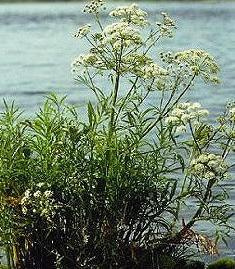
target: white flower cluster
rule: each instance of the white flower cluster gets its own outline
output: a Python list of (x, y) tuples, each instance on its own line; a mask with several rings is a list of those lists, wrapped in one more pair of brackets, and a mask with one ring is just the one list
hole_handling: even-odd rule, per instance
[(167, 84), (165, 85), (165, 89), (166, 89), (170, 90), (175, 89), (175, 83), (177, 80), (178, 88), (177, 86), (177, 91), (183, 90), (188, 85), (189, 81), (193, 76), (194, 73), (192, 71), (188, 63), (175, 59), (175, 55), (173, 52), (169, 51), (167, 52), (161, 52), (160, 55), (160, 59), (162, 60), (164, 68), (166, 69), (169, 75), (168, 76)]
[(142, 68), (147, 64), (148, 64), (152, 63), (152, 59), (146, 55), (141, 54), (137, 53), (129, 53), (123, 57), (122, 62), (121, 69), (123, 73), (127, 73), (128, 72), (132, 73), (136, 75), (141, 75), (142, 73)]
[(196, 75), (200, 75), (206, 82), (219, 83), (218, 75), (219, 69), (217, 64), (212, 56), (203, 50), (192, 49), (175, 53), (169, 52), (161, 52), (160, 57), (163, 62), (167, 64), (166, 70), (167, 69), (173, 78), (179, 77), (182, 85), (187, 85), (189, 77)]
[(82, 54), (80, 55), (76, 58), (75, 59), (72, 64), (73, 67), (78, 67), (82, 65), (83, 66), (87, 67), (95, 64), (98, 60), (98, 58), (96, 54), (90, 53), (88, 54)]
[(123, 57), (123, 63), (121, 67), (123, 73), (129, 72), (145, 79), (157, 78), (161, 78), (169, 74), (167, 73), (169, 72), (152, 61), (154, 60), (147, 55), (145, 55), (136, 53), (132, 53)]
[(156, 78), (160, 76), (166, 76), (168, 74), (167, 70), (164, 69), (158, 65), (154, 63), (150, 63), (152, 64), (149, 64), (143, 67), (143, 77), (147, 79), (152, 78)]
[(97, 14), (102, 6), (105, 4), (104, 0), (93, 0), (85, 6), (84, 11), (84, 12), (92, 14)]
[(111, 44), (114, 50), (119, 50), (122, 48), (126, 48), (134, 45), (138, 45), (142, 44), (142, 39), (138, 31), (132, 27), (126, 22), (118, 22), (107, 26), (104, 30), (102, 34), (103, 38), (102, 37), (101, 45), (104, 45)]
[(131, 23), (138, 26), (144, 26), (148, 24), (148, 22), (146, 19), (146, 18), (148, 14), (144, 11), (139, 8), (136, 4), (132, 4), (128, 6), (119, 7), (113, 10), (109, 15), (113, 17), (117, 17), (121, 18), (121, 22), (124, 22)]
[(200, 117), (204, 117), (208, 115), (209, 114), (208, 110), (201, 108), (201, 107), (200, 103), (194, 103), (186, 102), (184, 103), (180, 103), (172, 110), (170, 114), (166, 119), (166, 123), (169, 123), (173, 125), (184, 125), (188, 123), (188, 121), (196, 122), (197, 123), (198, 122)]
[[(104, 70), (108, 69), (112, 69), (115, 65), (114, 59), (111, 60), (107, 59), (107, 55), (104, 55), (104, 48), (106, 47), (108, 52), (110, 49), (110, 44), (112, 50), (117, 51), (133, 46), (142, 44), (142, 40), (140, 35), (138, 31), (132, 27), (126, 22), (118, 22), (107, 26), (102, 33), (95, 35), (97, 46), (93, 48), (90, 53), (83, 55), (79, 55), (72, 63), (72, 72), (77, 72), (80, 67), (87, 68), (89, 67)], [(89, 26), (85, 26), (79, 30), (77, 36), (80, 37), (84, 36), (89, 31)], [(123, 66), (124, 70), (126, 68)]]
[(84, 25), (78, 29), (76, 33), (75, 32), (74, 37), (78, 38), (82, 38), (87, 35), (90, 31), (91, 25), (89, 24), (85, 24), (87, 25)]
[(99, 55), (94, 53), (90, 53), (88, 54), (80, 55), (76, 58), (74, 60), (72, 63), (71, 68), (72, 66), (72, 72), (77, 72), (81, 66), (85, 68), (89, 67), (101, 69), (106, 69), (106, 65), (104, 61), (103, 61), (97, 56)]
[(164, 17), (163, 18), (162, 22), (158, 22), (156, 23), (159, 28), (161, 36), (170, 37), (170, 38), (173, 37), (173, 31), (176, 27), (176, 25), (174, 21), (167, 13), (163, 12), (160, 14)]
[(190, 172), (195, 176), (209, 180), (214, 179), (218, 177), (226, 177), (227, 175), (228, 166), (221, 157), (222, 156), (214, 155), (216, 154), (203, 153), (195, 159), (191, 161), (190, 168)]
[(182, 133), (186, 131), (186, 126), (189, 121), (193, 124), (198, 124), (200, 120), (201, 116), (202, 117), (208, 116), (209, 113), (208, 110), (201, 108), (200, 104), (196, 102), (197, 103), (184, 102), (186, 103), (179, 103), (170, 113), (166, 118), (165, 121), (166, 123), (176, 127), (175, 130), (176, 134), (178, 134)]
[(211, 55), (206, 52), (202, 50), (194, 49), (190, 49), (192, 50), (188, 50), (176, 53), (174, 57), (177, 62), (182, 63), (187, 63), (194, 74), (198, 75), (202, 75), (203, 79), (210, 82), (216, 83), (220, 82), (217, 76), (219, 71), (219, 68), (215, 60)]
[[(49, 190), (46, 190), (42, 191), (40, 186), (39, 189), (35, 190), (29, 190), (29, 189), (25, 191), (24, 195), (21, 200), (22, 213), (26, 215), (34, 213), (34, 214), (38, 214), (41, 216), (45, 217), (49, 220), (53, 215), (56, 208), (55, 201), (53, 198), (53, 192)], [(39, 185), (42, 186), (44, 185)]]
[(171, 69), (173, 66), (173, 70), (175, 70), (177, 74), (179, 70), (182, 74), (182, 71), (183, 69), (187, 71), (187, 73), (191, 73), (192, 75), (192, 72), (188, 72), (189, 64), (188, 65), (187, 61), (182, 62), (182, 61), (175, 59), (177, 58), (172, 52), (168, 51), (169, 52), (162, 52), (160, 53), (160, 57), (163, 62), (168, 64), (168, 67), (166, 68)]

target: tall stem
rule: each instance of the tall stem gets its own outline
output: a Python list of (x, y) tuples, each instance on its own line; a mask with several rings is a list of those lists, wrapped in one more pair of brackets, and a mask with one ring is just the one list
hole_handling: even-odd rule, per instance
[(115, 123), (114, 119), (115, 113), (115, 107), (117, 100), (119, 88), (120, 78), (120, 69), (122, 56), (123, 50), (123, 46), (121, 46), (120, 53), (121, 54), (117, 55), (116, 64), (116, 70), (115, 68), (116, 75), (114, 88), (112, 104), (111, 114), (109, 128), (109, 143), (111, 139), (115, 128), (114, 128)]
[[(179, 244), (185, 234), (186, 231), (192, 227), (201, 215), (203, 212), (205, 205), (208, 201), (209, 195), (210, 197), (211, 190), (215, 182), (215, 179), (210, 179), (208, 182), (205, 193), (197, 210), (191, 219), (174, 237), (169, 239), (168, 243), (171, 244)], [(166, 241), (167, 243), (167, 238)]]
[(111, 111), (110, 120), (108, 128), (108, 146), (106, 154), (106, 162), (107, 160), (106, 167), (106, 174), (109, 174), (109, 169), (112, 157), (112, 152), (110, 148), (111, 147), (113, 134), (115, 130), (115, 107), (117, 101), (119, 88), (120, 78), (120, 65), (122, 53), (122, 48), (119, 57), (117, 57), (116, 62), (115, 75), (116, 75), (113, 93), (112, 106)]
[(215, 179), (210, 179), (208, 182), (205, 193), (201, 202), (201, 203), (198, 208), (196, 212), (190, 221), (186, 224), (185, 228), (190, 229), (194, 224), (197, 220), (197, 218), (201, 215), (206, 203), (207, 203), (207, 200), (210, 196), (211, 190), (215, 182)]
[(120, 76), (119, 72), (117, 72), (115, 81), (114, 94), (112, 104), (111, 116), (110, 123), (110, 130), (108, 131), (112, 132), (110, 134), (112, 135), (114, 128), (114, 123), (115, 107), (117, 99), (119, 86)]

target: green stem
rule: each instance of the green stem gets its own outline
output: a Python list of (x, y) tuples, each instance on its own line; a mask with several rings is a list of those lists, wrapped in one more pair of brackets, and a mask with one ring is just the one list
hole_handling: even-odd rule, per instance
[(7, 265), (8, 269), (11, 269), (11, 259), (10, 250), (9, 246), (7, 246), (5, 252), (6, 253)]
[(127, 100), (131, 94), (132, 90), (135, 88), (138, 81), (139, 77), (136, 77), (136, 78), (130, 89), (124, 98), (125, 99), (121, 102), (123, 103), (121, 104), (117, 113), (116, 119), (115, 120), (117, 121), (120, 114), (123, 108), (126, 103)]
[(200, 145), (199, 145), (194, 133), (191, 121), (189, 121), (190, 132), (191, 132), (193, 140), (194, 141), (197, 148), (200, 154), (201, 154), (202, 150), (201, 151)]
[(119, 86), (120, 76), (119, 72), (118, 71), (116, 77), (115, 82), (114, 93), (112, 105), (111, 115), (109, 131), (109, 139), (111, 139), (114, 129), (114, 121), (115, 111), (115, 107), (117, 99)]
[(121, 62), (123, 51), (123, 46), (121, 46), (120, 53), (121, 54), (117, 55), (116, 64), (116, 70), (115, 68), (116, 74), (115, 83), (114, 88), (112, 104), (111, 115), (110, 119), (109, 132), (109, 141), (110, 143), (115, 127), (114, 129), (115, 122), (114, 117), (115, 119), (115, 107), (117, 100), (119, 88), (120, 76), (120, 70)]
[(210, 195), (211, 189), (213, 186), (215, 182), (215, 179), (211, 179), (211, 181), (210, 179), (207, 185), (206, 190), (206, 191), (200, 205), (198, 209), (190, 221), (186, 224), (185, 228), (190, 229), (194, 224), (197, 220), (197, 219), (202, 213), (204, 206), (207, 201), (207, 200)]
[(189, 222), (177, 233), (174, 237), (169, 239), (168, 243), (173, 244), (178, 244), (181, 242), (182, 238), (187, 230), (191, 229), (191, 228), (195, 223), (197, 221), (198, 217), (200, 217), (203, 211), (204, 207), (207, 202), (207, 200), (210, 195), (211, 190), (215, 182), (215, 179), (212, 179), (208, 181), (208, 182), (205, 193), (201, 202), (197, 210)]

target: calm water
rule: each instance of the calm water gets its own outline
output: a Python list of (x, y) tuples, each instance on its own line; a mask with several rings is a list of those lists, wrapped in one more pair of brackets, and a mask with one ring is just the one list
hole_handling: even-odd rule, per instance
[[(66, 3), (44, 4), (0, 4), (0, 99), (14, 100), (23, 107), (27, 114), (31, 114), (40, 104), (46, 94), (52, 91), (68, 95), (68, 100), (72, 103), (77, 103), (84, 105), (91, 96), (83, 87), (75, 85), (70, 72), (70, 63), (75, 56), (84, 51), (86, 44), (80, 43), (71, 36), (79, 24), (89, 23), (89, 18), (82, 14), (83, 4), (77, 3)], [(235, 85), (235, 3), (215, 3), (211, 4), (205, 3), (145, 3), (139, 4), (149, 12), (153, 20), (157, 20), (160, 11), (168, 11), (177, 21), (178, 27), (176, 38), (161, 45), (159, 51), (163, 50), (195, 48), (202, 48), (207, 50), (217, 58), (222, 70), (221, 74), (222, 84), (214, 88), (200, 84), (192, 93), (191, 99), (200, 102), (215, 114), (221, 112), (226, 101), (235, 99), (234, 89)], [(234, 236), (230, 243), (230, 247), (224, 249), (223, 254), (235, 255), (235, 243)], [(235, 202), (235, 178), (229, 182), (231, 198), (231, 204)]]

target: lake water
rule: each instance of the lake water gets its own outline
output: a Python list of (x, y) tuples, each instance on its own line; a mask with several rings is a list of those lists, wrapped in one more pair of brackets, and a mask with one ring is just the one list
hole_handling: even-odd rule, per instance
[[(0, 4), (0, 99), (15, 100), (28, 114), (32, 114), (42, 102), (44, 96), (52, 91), (68, 96), (69, 102), (84, 105), (92, 97), (86, 89), (74, 83), (70, 70), (70, 64), (74, 57), (86, 49), (84, 42), (79, 43), (72, 36), (78, 25), (90, 22), (90, 18), (82, 14), (84, 3), (31, 3), (29, 4)], [(224, 105), (227, 101), (235, 98), (235, 3), (179, 3), (175, 2), (169, 3), (155, 2), (140, 2), (140, 6), (146, 9), (154, 20), (158, 20), (160, 11), (169, 12), (177, 21), (178, 28), (175, 39), (163, 43), (158, 51), (194, 48), (201, 48), (207, 50), (215, 56), (222, 69), (221, 75), (222, 81), (221, 85), (214, 87), (199, 85), (192, 93), (190, 98), (194, 101), (199, 101), (215, 115), (222, 111)], [(233, 235), (229, 247), (223, 250), (223, 255), (235, 255), (235, 240)], [(235, 178), (228, 183), (230, 188), (231, 202), (234, 206), (235, 196)]]

